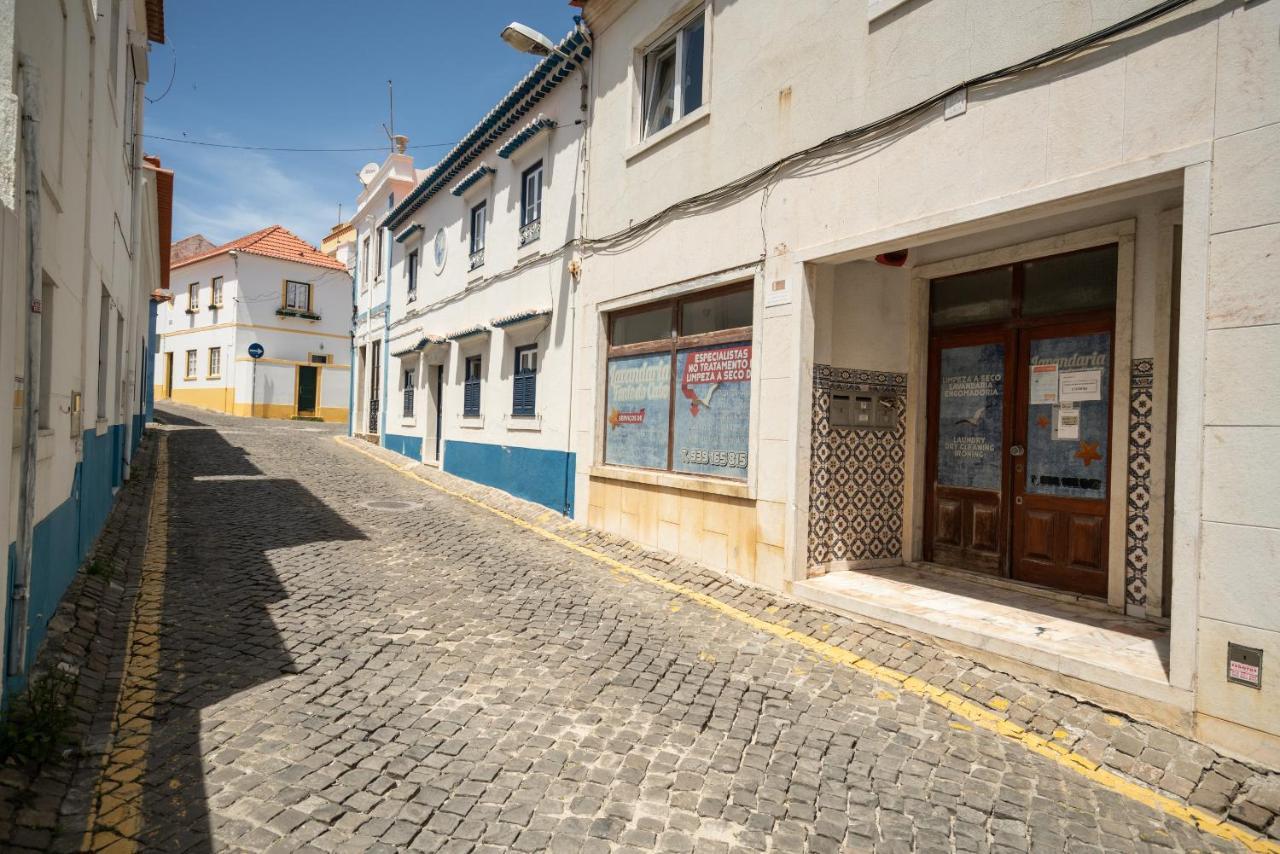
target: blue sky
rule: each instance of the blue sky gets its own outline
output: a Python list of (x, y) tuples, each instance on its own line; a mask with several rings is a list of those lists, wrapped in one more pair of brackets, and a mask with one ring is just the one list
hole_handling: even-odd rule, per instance
[[(539, 29), (556, 41), (572, 28), (575, 9), (564, 0), (362, 0), (358, 4), (336, 0), (170, 0), (166, 5), (166, 44), (152, 46), (145, 134), (235, 145), (322, 148), (385, 146), (376, 152), (298, 153), (232, 150), (144, 138), (144, 150), (175, 171), (174, 240), (199, 232), (217, 244), (277, 222), (315, 244), (337, 220), (337, 205), (350, 217), (359, 188), (355, 175), (364, 163), (382, 160), (390, 147), (381, 126), (388, 120), (387, 79), (395, 82), (395, 130), (410, 137), (411, 152), (419, 169), (431, 165), (536, 63), (537, 58), (514, 51), (498, 35), (514, 19)], [(411, 148), (428, 143), (447, 143), (427, 148)]]

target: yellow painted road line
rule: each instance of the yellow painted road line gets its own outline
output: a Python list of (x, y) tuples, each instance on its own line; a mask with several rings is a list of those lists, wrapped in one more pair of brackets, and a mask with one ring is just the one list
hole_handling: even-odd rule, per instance
[(125, 664), (113, 714), (111, 746), (98, 776), (81, 850), (125, 854), (138, 850), (137, 838), (142, 828), (143, 784), (160, 661), (160, 622), (167, 557), (167, 512), (168, 456), (166, 435), (161, 431), (157, 433), (156, 461), (146, 542), (137, 596), (126, 636)]
[(826, 660), (858, 671), (900, 691), (908, 692), (933, 702), (968, 723), (1021, 744), (1025, 748), (1105, 788), (1185, 822), (1206, 833), (1241, 844), (1250, 851), (1280, 854), (1280, 844), (1110, 772), (1091, 760), (1022, 727), (991, 710), (950, 691), (779, 624), (760, 619), (707, 594), (631, 566), (594, 549), (575, 542), (465, 494), (436, 483), (365, 450), (346, 437), (336, 436), (335, 441), (397, 472), (500, 517), (600, 563), (618, 572), (699, 604), (730, 619), (799, 645)]

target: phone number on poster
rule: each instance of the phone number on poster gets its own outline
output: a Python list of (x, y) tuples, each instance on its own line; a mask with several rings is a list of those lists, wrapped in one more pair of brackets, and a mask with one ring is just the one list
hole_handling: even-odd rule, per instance
[(682, 448), (680, 452), (682, 462), (687, 463), (738, 468), (747, 468), (747, 452)]

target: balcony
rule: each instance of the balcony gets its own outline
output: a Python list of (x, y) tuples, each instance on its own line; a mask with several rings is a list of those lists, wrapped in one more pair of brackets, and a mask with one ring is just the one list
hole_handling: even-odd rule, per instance
[(286, 317), (295, 317), (315, 321), (321, 320), (320, 314), (304, 309), (285, 307), (278, 308), (275, 313), (279, 316)]
[(482, 247), (470, 253), (468, 270), (471, 271), (475, 270), (484, 265), (485, 249)]
[(523, 247), (539, 239), (541, 224), (540, 219), (522, 225), (520, 229), (519, 246)]

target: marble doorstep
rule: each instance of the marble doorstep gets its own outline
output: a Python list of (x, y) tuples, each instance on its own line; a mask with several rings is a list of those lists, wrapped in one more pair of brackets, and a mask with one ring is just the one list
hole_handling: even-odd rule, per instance
[(1169, 684), (1167, 669), (1169, 641), (1167, 628), (1138, 619), (1085, 606), (915, 567), (903, 566), (834, 572), (793, 584), (793, 595), (805, 602), (898, 626), (1142, 698), (1183, 708), (1190, 698)]

